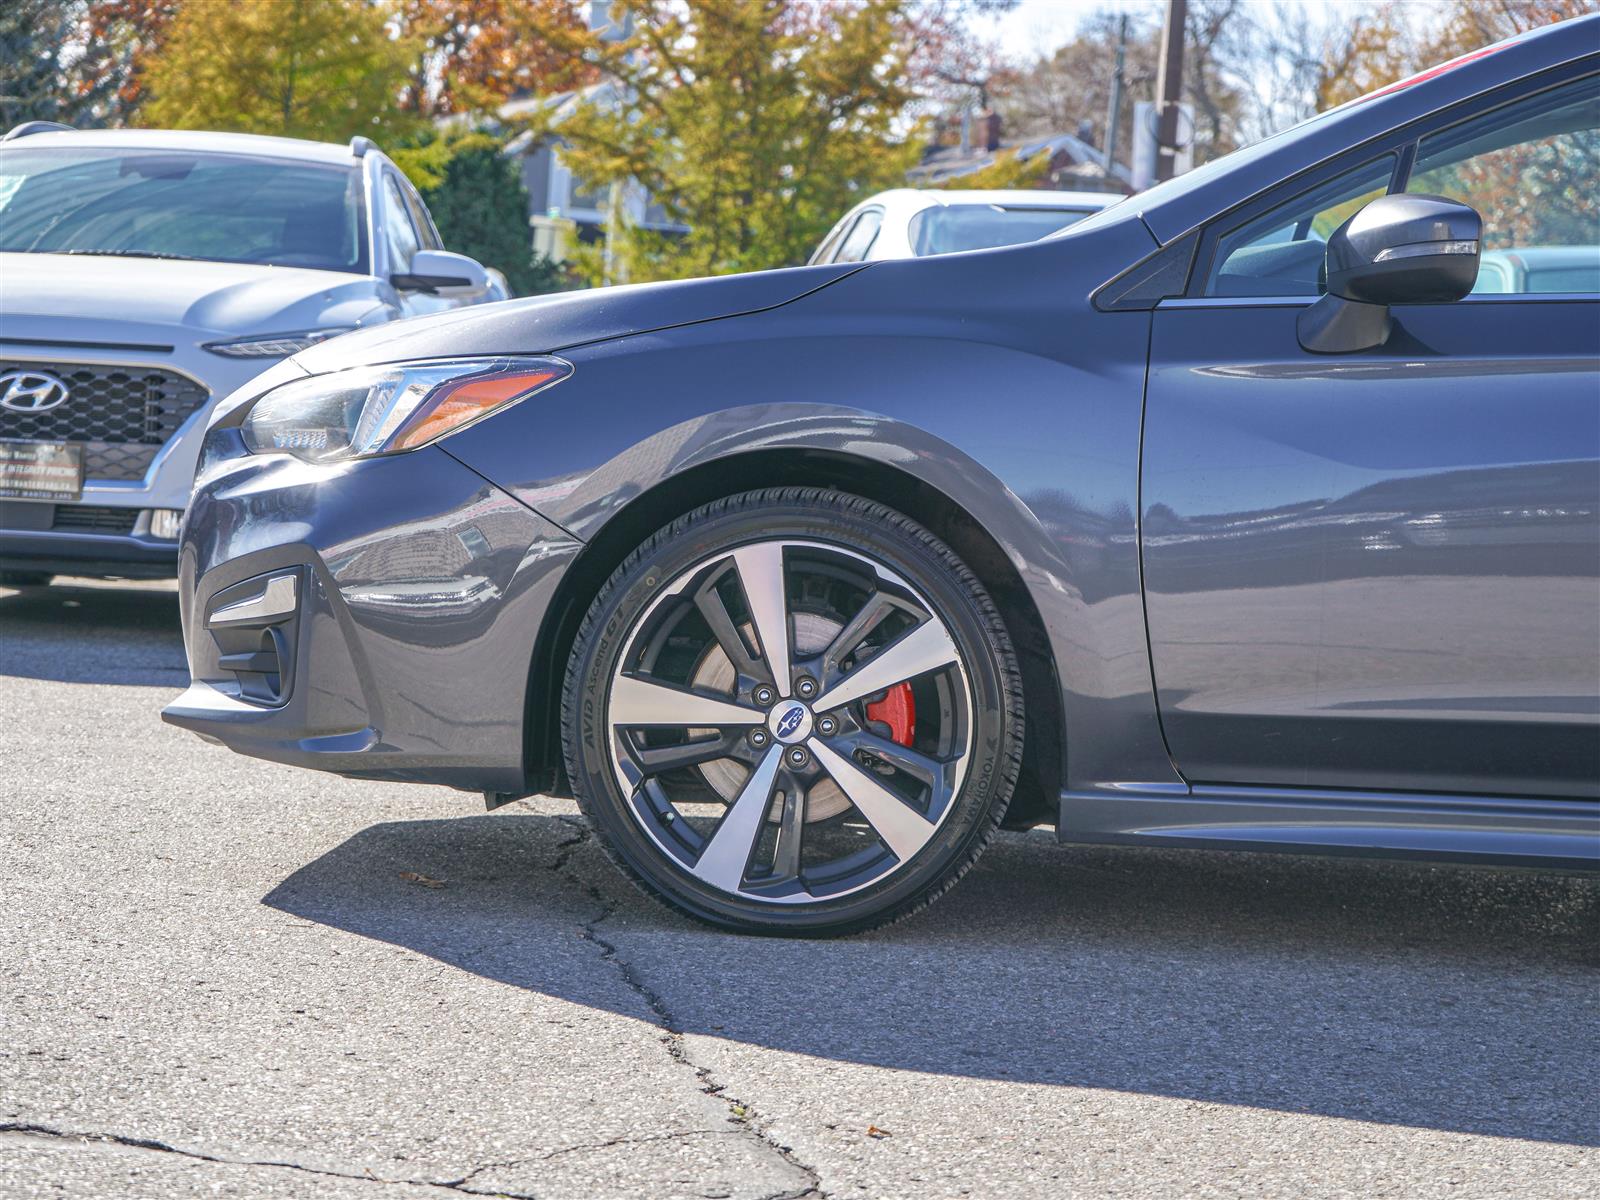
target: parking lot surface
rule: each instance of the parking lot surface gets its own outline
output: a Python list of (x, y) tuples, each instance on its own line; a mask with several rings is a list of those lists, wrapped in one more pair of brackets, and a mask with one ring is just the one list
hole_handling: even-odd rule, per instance
[(916, 919), (865, 937), (817, 943), (730, 937), (687, 923), (640, 896), (605, 863), (570, 802), (539, 799), (485, 814), (479, 798), (435, 788), (351, 782), (244, 759), (160, 723), (159, 707), (187, 682), (171, 587), (73, 583), (0, 595), (0, 965), (0, 1196), (582, 1197), (1557, 1196), (1600, 1195), (1600, 884), (1582, 878), (1354, 861), (1057, 847), (1047, 832), (1003, 835), (956, 891)]

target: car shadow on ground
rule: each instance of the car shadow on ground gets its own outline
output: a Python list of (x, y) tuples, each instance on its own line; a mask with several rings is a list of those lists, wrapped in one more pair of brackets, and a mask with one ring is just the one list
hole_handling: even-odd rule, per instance
[(57, 583), (45, 587), (0, 588), (0, 675), (63, 682), (185, 688), (189, 680), (181, 633), (177, 593), (171, 584)]
[[(1574, 877), (1264, 855), (1058, 847), (1043, 834), (1003, 835), (955, 891), (924, 915), (871, 935), (823, 942), (737, 937), (697, 927), (637, 895), (607, 864), (575, 816), (533, 814), (514, 807), (491, 816), (373, 825), (290, 875), (264, 899), (274, 909), (409, 949), (481, 976), (583, 1005), (640, 1016), (644, 997), (674, 1029), (817, 1058), (981, 1080), (1104, 1089), (1449, 1131), (1600, 1145), (1596, 948), (1600, 882)], [(592, 938), (620, 970), (576, 977), (560, 968), (574, 933)], [(436, 889), (405, 880), (404, 871), (448, 882)]]

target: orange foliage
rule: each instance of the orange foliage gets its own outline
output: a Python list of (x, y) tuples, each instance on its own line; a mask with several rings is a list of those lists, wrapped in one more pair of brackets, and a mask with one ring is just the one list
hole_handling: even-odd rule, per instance
[(1425, 69), (1521, 33), (1595, 11), (1595, 0), (1459, 0), (1454, 0), (1437, 20), (1430, 11), (1427, 31), (1418, 29), (1399, 0), (1393, 0), (1352, 21), (1345, 44), (1331, 48), (1323, 63), (1317, 90), (1320, 110), (1360, 97)]
[(585, 28), (580, 12), (567, 0), (399, 0), (396, 17), (403, 33), (420, 43), (422, 50), (403, 101), (405, 108), (429, 116), (491, 109), (514, 96), (560, 91), (592, 81), (594, 75), (572, 51), (572, 39)]
[(144, 100), (144, 73), (178, 11), (180, 0), (90, 0), (83, 14), (85, 54), (75, 73), (74, 85), (81, 96), (107, 92), (116, 112), (126, 115)]

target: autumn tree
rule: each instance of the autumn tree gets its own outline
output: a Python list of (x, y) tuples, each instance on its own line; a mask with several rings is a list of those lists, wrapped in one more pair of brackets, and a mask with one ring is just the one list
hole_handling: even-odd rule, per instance
[[(801, 263), (837, 217), (864, 195), (903, 182), (921, 147), (903, 136), (902, 115), (912, 98), (896, 33), (902, 6), (894, 0), (868, 0), (824, 6), (800, 0), (623, 0), (611, 9), (623, 35), (574, 34), (573, 51), (608, 83), (547, 133), (560, 137), (564, 162), (591, 188), (643, 187), (669, 220), (689, 229), (675, 236), (616, 222), (612, 237), (612, 276), (641, 280), (717, 274)], [(601, 273), (591, 261), (585, 273)]]
[(580, 9), (569, 0), (398, 0), (394, 19), (414, 51), (402, 100), (404, 108), (427, 117), (490, 111), (512, 97), (556, 91), (593, 80), (593, 70), (573, 55), (569, 41), (552, 42), (552, 32), (579, 34), (584, 27)]
[(1326, 108), (1354, 99), (1436, 64), (1533, 29), (1597, 10), (1596, 0), (1496, 0), (1492, 5), (1475, 0), (1446, 0), (1423, 26), (1409, 19), (1407, 10), (1395, 0), (1388, 0), (1348, 13), (1348, 25), (1342, 36), (1330, 37), (1316, 88), (1317, 107)]
[[(1010, 133), (1022, 137), (1081, 132), (1094, 146), (1105, 146), (1119, 24), (1118, 16), (1103, 11), (1085, 21), (1074, 38), (1019, 70), (996, 104)], [(1195, 108), (1194, 153), (1199, 163), (1236, 149), (1243, 94), (1227, 56), (1228, 38), (1243, 15), (1235, 0), (1194, 0), (1187, 22), (1184, 100)], [(1123, 89), (1119, 114), (1119, 160), (1127, 161), (1133, 140), (1134, 104), (1155, 96), (1161, 30), (1149, 13), (1128, 17)]]
[(359, 133), (374, 135), (403, 133), (416, 122), (398, 110), (398, 97), (408, 78), (412, 49), (386, 27), (392, 13), (385, 4), (334, 0), (232, 0), (228, 3), (183, 3), (145, 77), (151, 96), (142, 113), (143, 123), (163, 127), (244, 131), (340, 141)]
[(70, 72), (72, 90), (80, 96), (97, 98), (97, 116), (106, 124), (125, 124), (136, 112), (146, 97), (145, 76), (149, 64), (157, 55), (180, 7), (180, 0), (84, 0), (75, 40), (82, 45)]
[(10, 0), (0, 6), (0, 131), (27, 120), (72, 120), (93, 98), (75, 96), (63, 83), (65, 65), (61, 58), (74, 30), (74, 15), (69, 6), (57, 0)]

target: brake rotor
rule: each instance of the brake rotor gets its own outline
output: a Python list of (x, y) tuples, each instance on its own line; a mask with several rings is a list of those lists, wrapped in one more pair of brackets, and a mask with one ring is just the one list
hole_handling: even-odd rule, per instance
[[(801, 657), (822, 653), (843, 627), (842, 623), (820, 614), (796, 612), (794, 616), (794, 650)], [(692, 677), (692, 684), (698, 688), (732, 694), (736, 684), (736, 669), (718, 644), (713, 642)], [(718, 759), (697, 767), (708, 786), (730, 805), (745, 785), (750, 771), (741, 763), (732, 759)], [(851, 807), (850, 802), (832, 779), (822, 778), (810, 787), (805, 807), (806, 823), (820, 822), (841, 814)], [(767, 820), (775, 823), (780, 820), (783, 802), (781, 794), (774, 801)], [(754, 643), (755, 637), (753, 627), (747, 624), (742, 631)]]

